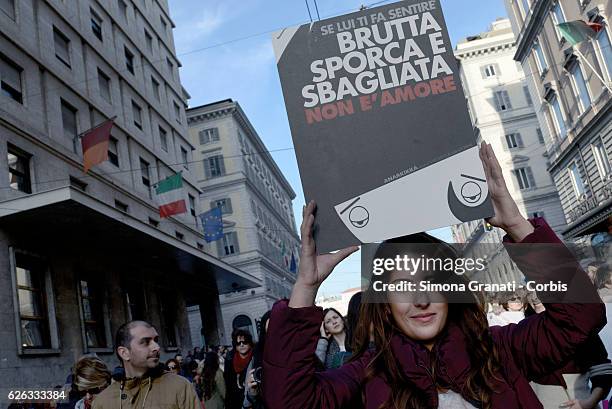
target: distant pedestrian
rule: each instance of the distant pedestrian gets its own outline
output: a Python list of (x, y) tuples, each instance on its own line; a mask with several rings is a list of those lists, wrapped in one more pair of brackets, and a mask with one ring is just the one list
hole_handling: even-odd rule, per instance
[(359, 291), (353, 295), (349, 301), (346, 318), (346, 340), (345, 342), (347, 351), (351, 352), (353, 351), (354, 343), (353, 339), (359, 316), (361, 305), (362, 296), (363, 292)]
[(224, 409), (225, 405), (226, 390), (224, 377), (222, 372), (219, 367), (218, 355), (214, 352), (210, 352), (205, 355), (204, 364), (201, 375), (202, 379), (202, 398), (206, 409)]
[(166, 369), (171, 373), (178, 374), (176, 375), (180, 374), (181, 368), (180, 364), (179, 363), (176, 359), (172, 358), (166, 361)]
[(350, 357), (350, 353), (346, 348), (346, 325), (344, 319), (340, 313), (333, 308), (324, 309), (324, 318), (320, 328), (321, 336), (317, 344), (316, 354), (325, 369), (332, 369), (341, 367)]
[(233, 351), (229, 352), (226, 358), (224, 376), (226, 387), (226, 392), (225, 405), (226, 409), (242, 409), (245, 392), (244, 388), (248, 367), (253, 355), (253, 344), (252, 335), (247, 331), (240, 329), (236, 329), (232, 334)]
[(111, 373), (106, 364), (99, 358), (95, 356), (83, 356), (75, 364), (71, 378), (71, 390), (69, 394), (69, 403), (59, 403), (57, 409), (90, 409), (93, 401), (111, 382)]
[(253, 358), (247, 369), (247, 377), (245, 389), (245, 399), (243, 403), (243, 408), (264, 409), (264, 406), (262, 396), (262, 390), (264, 386), (263, 381), (263, 355), (271, 311), (267, 311), (260, 319), (259, 336), (259, 340), (255, 347)]

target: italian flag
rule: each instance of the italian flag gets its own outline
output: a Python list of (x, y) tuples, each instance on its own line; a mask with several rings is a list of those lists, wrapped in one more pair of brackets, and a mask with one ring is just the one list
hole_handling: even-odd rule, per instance
[(558, 24), (558, 27), (562, 35), (571, 45), (575, 45), (594, 37), (597, 33), (603, 29), (603, 25), (598, 23), (590, 23), (580, 20), (572, 21)]
[(183, 187), (183, 182), (181, 173), (178, 173), (161, 181), (157, 184), (155, 189), (157, 202), (159, 203), (159, 213), (161, 218), (166, 218), (172, 215), (179, 214), (187, 212), (186, 203)]

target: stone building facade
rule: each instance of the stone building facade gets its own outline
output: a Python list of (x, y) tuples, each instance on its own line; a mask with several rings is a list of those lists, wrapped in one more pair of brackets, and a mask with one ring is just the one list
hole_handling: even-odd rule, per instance
[(188, 109), (187, 114), (191, 142), (194, 146), (195, 175), (198, 187), (203, 191), (200, 196), (204, 211), (216, 207), (221, 207), (224, 229), (224, 238), (209, 244), (204, 248), (208, 253), (257, 278), (262, 282), (262, 287), (224, 294), (220, 298), (225, 331), (220, 338), (229, 344), (232, 330), (236, 328), (248, 329), (257, 340), (257, 324), (259, 319), (278, 299), (289, 296), (296, 276), (296, 271), (290, 271), (292, 255), (296, 266), (299, 261), (299, 238), (296, 230), (292, 204), (295, 193), (263, 143), (238, 102), (230, 99)]
[[(207, 335), (217, 337), (217, 326), (222, 326), (217, 294), (261, 285), (258, 279), (203, 252), (203, 237), (197, 219), (199, 193), (192, 165), (192, 145), (187, 135), (186, 94), (180, 83), (167, 0), (10, 0), (0, 2), (0, 178), (0, 283), (0, 375), (4, 387), (17, 389), (45, 387), (63, 383), (76, 359), (87, 353), (97, 353), (113, 367), (118, 364), (113, 352), (113, 334), (124, 321), (140, 318), (151, 321), (160, 331), (163, 359), (191, 346), (186, 307), (199, 304)], [(109, 160), (83, 174), (82, 153), (78, 135), (112, 117), (116, 117), (109, 146)], [(153, 192), (155, 182), (181, 171), (189, 213), (160, 220)]]
[[(607, 240), (612, 212), (612, 185), (610, 159), (612, 147), (612, 94), (610, 86), (612, 79), (612, 31), (609, 25), (612, 1), (572, 0), (504, 0), (518, 42), (514, 59), (521, 63), (530, 83), (537, 109), (537, 115), (546, 139), (548, 168), (558, 190), (567, 226), (561, 231), (565, 239), (592, 238), (596, 235), (598, 241)], [(600, 23), (604, 28), (591, 39), (573, 46), (561, 35), (556, 24), (576, 20)]]

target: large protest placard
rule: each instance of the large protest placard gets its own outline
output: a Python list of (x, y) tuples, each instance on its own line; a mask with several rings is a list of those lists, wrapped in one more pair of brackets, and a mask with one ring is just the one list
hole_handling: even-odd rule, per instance
[(425, 1), (403, 1), (286, 29), (273, 34), (273, 42), (288, 116), (306, 200), (314, 199), (318, 205), (314, 238), (320, 253), (355, 244), (371, 242), (490, 216), (493, 212), (476, 143), (476, 136), (471, 124), (457, 66), (439, 0)]

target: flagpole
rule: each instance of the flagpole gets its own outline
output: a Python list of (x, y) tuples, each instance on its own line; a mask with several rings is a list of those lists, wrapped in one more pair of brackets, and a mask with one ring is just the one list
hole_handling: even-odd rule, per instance
[(574, 50), (577, 54), (584, 62), (586, 64), (590, 67), (594, 75), (598, 78), (611, 94), (612, 94), (612, 89), (608, 83), (597, 73), (597, 71), (585, 57), (578, 49), (577, 46)]

